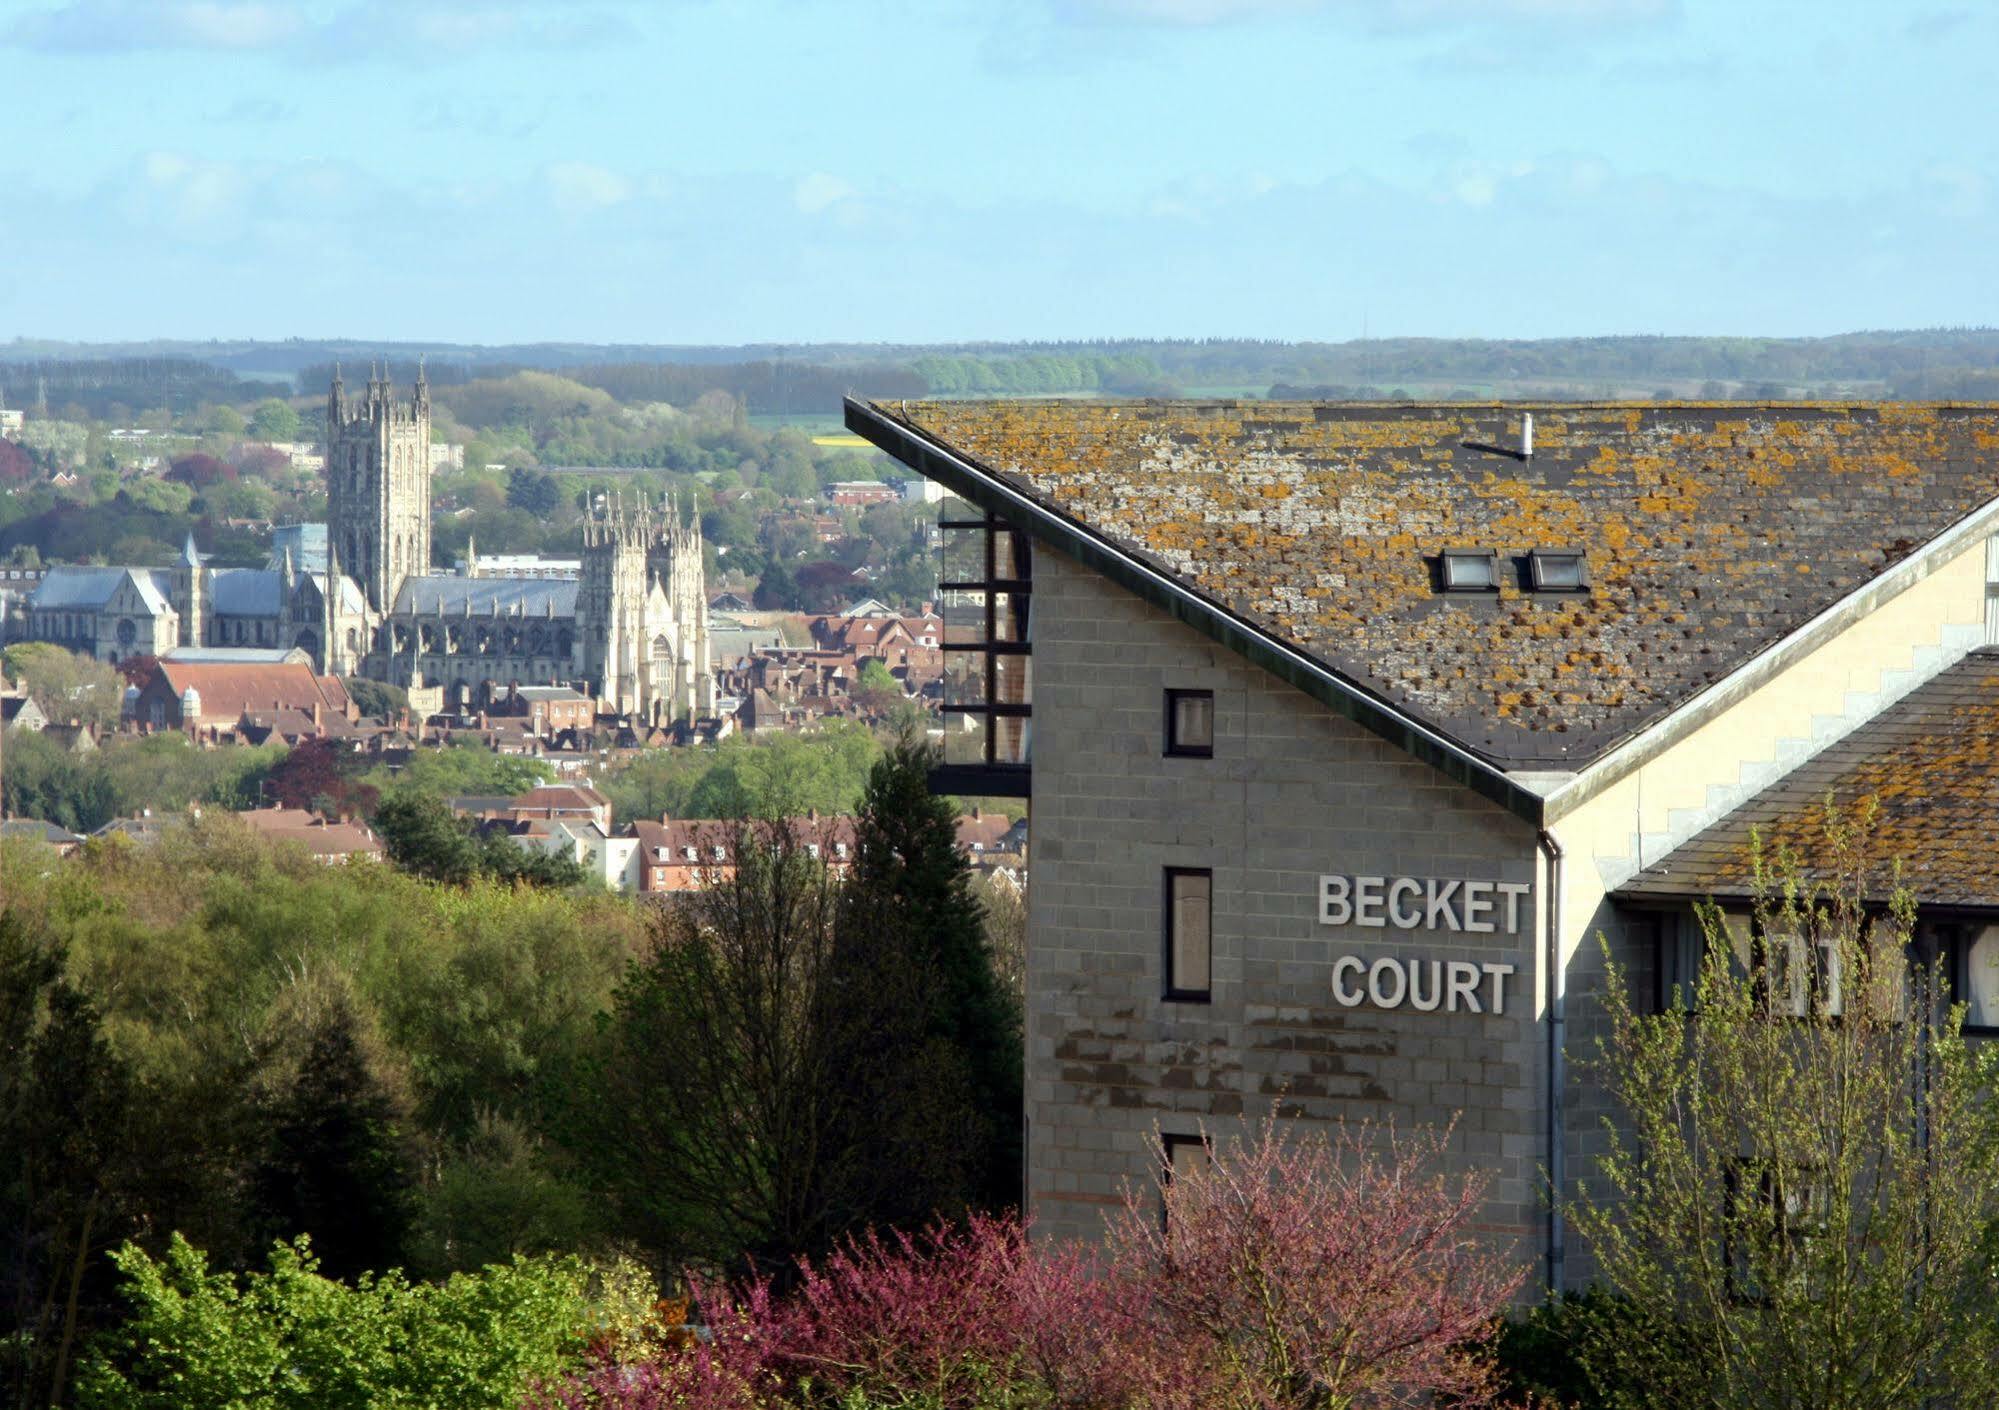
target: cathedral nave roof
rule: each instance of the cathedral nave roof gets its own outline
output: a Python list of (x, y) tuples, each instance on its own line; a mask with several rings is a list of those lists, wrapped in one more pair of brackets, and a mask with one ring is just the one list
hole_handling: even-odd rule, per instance
[(579, 583), (574, 580), (487, 578), (463, 578), (448, 574), (406, 578), (395, 600), (395, 615), (423, 615), (555, 617), (575, 617)]

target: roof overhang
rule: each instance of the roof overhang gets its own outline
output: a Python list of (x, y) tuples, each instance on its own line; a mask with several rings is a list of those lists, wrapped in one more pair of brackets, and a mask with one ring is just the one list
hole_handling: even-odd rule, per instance
[(1408, 753), (1537, 827), (1545, 823), (1544, 797), (1510, 778), (1507, 773), (1273, 634), (1156, 569), (1083, 524), (1013, 487), (1000, 475), (862, 400), (846, 397), (845, 425), (913, 470), (1101, 574)]

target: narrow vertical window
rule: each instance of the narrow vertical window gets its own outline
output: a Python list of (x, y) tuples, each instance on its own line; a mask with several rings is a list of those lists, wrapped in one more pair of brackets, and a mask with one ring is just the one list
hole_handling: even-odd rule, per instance
[(1206, 1167), (1211, 1161), (1212, 1155), (1207, 1138), (1202, 1135), (1167, 1133), (1162, 1135), (1161, 1198), (1161, 1224), (1163, 1230), (1168, 1222), (1165, 1199), (1168, 1188), (1175, 1182)]
[(1165, 726), (1166, 738), (1165, 755), (1183, 757), (1212, 757), (1214, 746), (1214, 694), (1208, 690), (1167, 690), (1166, 695)]
[(1166, 945), (1166, 999), (1204, 1003), (1210, 999), (1212, 987), (1212, 874), (1209, 870), (1168, 869), (1165, 875)]

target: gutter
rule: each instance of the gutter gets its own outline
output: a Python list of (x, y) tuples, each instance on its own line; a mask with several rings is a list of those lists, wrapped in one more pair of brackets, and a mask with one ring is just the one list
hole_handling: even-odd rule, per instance
[(1561, 920), (1563, 897), (1563, 850), (1551, 832), (1543, 828), (1538, 835), (1538, 847), (1545, 861), (1546, 947), (1548, 1054), (1547, 1130), (1548, 1238), (1546, 1253), (1547, 1294), (1552, 1298), (1564, 1289), (1566, 1220), (1563, 1204), (1566, 1188), (1565, 1113), (1565, 1030), (1566, 972), (1561, 953)]
[(1075, 520), (1013, 488), (996, 473), (969, 460), (930, 436), (851, 396), (844, 399), (846, 427), (907, 466), (1115, 582), (1404, 751), (1539, 828), (1545, 822), (1545, 800), (1501, 770), (1236, 613), (1197, 594)]

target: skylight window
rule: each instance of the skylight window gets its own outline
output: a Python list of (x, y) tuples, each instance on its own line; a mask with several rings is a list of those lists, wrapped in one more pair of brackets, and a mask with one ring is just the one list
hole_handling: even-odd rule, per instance
[(1529, 576), (1532, 590), (1545, 592), (1582, 591), (1588, 587), (1587, 561), (1584, 551), (1568, 549), (1536, 549), (1529, 554)]
[(1441, 556), (1441, 579), (1443, 589), (1448, 592), (1481, 592), (1497, 590), (1498, 585), (1498, 569), (1496, 553), (1491, 549), (1444, 549)]

